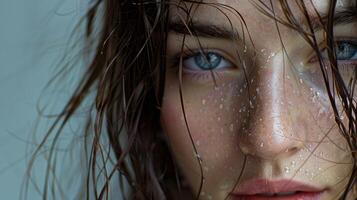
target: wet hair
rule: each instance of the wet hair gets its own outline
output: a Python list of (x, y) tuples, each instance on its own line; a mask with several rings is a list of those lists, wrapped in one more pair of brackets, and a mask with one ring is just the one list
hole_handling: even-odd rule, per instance
[[(85, 142), (86, 168), (82, 169), (86, 174), (82, 199), (109, 199), (109, 190), (112, 179), (119, 179), (119, 186), (116, 191), (129, 199), (172, 199), (187, 189), (173, 157), (165, 135), (160, 127), (160, 108), (162, 104), (165, 83), (166, 43), (167, 35), (171, 25), (168, 19), (170, 6), (176, 6), (189, 16), (196, 6), (203, 4), (218, 8), (222, 12), (231, 12), (240, 18), (244, 28), (249, 32), (244, 20), (237, 11), (224, 5), (206, 3), (202, 1), (186, 0), (179, 1), (151, 0), (125, 0), (121, 1), (113, 0), (95, 0), (88, 11), (85, 19), (86, 27), (87, 49), (94, 49), (94, 54), (72, 96), (36, 150), (30, 164), (29, 171), (38, 155), (47, 143), (49, 144), (48, 162), (45, 185), (42, 192), (44, 199), (55, 195), (57, 181), (50, 174), (54, 173), (53, 166), (57, 165), (55, 156), (57, 141), (63, 131), (64, 127), (75, 114), (88, 96), (95, 95), (82, 137)], [(353, 159), (353, 170), (341, 199), (346, 199), (349, 191), (356, 187), (356, 155), (357, 149), (356, 136), (356, 103), (354, 99), (354, 88), (357, 77), (356, 69), (351, 81), (347, 82), (343, 80), (339, 71), (336, 56), (333, 28), (335, 19), (336, 0), (330, 0), (329, 14), (326, 18), (320, 17), (319, 21), (323, 26), (326, 37), (325, 44), (328, 54), (328, 61), (326, 64), (313, 30), (314, 25), (310, 18), (304, 2), (298, 3), (300, 10), (308, 24), (308, 29), (304, 28), (292, 12), (287, 0), (278, 0), (279, 4), (284, 12), (285, 18), (276, 18), (272, 1), (258, 0), (254, 4), (258, 10), (275, 20), (278, 28), (278, 24), (287, 26), (300, 33), (316, 53), (336, 122), (342, 135), (348, 143)], [(201, 189), (203, 184), (203, 174), (200, 158), (196, 157), (201, 169)], [(341, 115), (346, 115), (348, 119), (347, 125), (341, 119)], [(184, 24), (193, 23), (190, 17), (183, 20)], [(109, 141), (109, 145), (105, 146), (102, 142), (103, 137)], [(356, 15), (357, 6), (350, 15)], [(338, 103), (342, 104), (343, 109), (339, 110)], [(192, 3), (191, 7), (182, 2)], [(112, 165), (112, 169), (108, 170), (107, 165)], [(194, 198), (198, 199), (200, 191)], [(246, 40), (255, 43), (249, 40), (249, 33)], [(184, 106), (181, 102), (183, 113)], [(100, 23), (95, 22), (99, 19)]]

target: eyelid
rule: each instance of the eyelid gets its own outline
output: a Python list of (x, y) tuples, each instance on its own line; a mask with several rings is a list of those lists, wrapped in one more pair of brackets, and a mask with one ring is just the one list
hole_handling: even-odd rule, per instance
[(201, 53), (205, 54), (209, 53), (213, 53), (217, 54), (232, 65), (232, 67), (234, 67), (238, 68), (236, 64), (235, 59), (234, 59), (227, 53), (219, 49), (215, 48), (204, 48), (200, 49), (187, 49), (185, 50), (181, 53), (179, 53), (177, 58), (180, 59), (181, 55), (183, 55), (182, 57), (182, 61), (186, 60), (187, 59), (196, 55), (198, 55)]
[[(208, 71), (226, 71), (230, 69), (235, 68), (236, 70), (236, 65), (225, 55), (224, 55), (216, 50), (209, 50), (205, 49), (201, 50), (197, 53), (193, 52), (192, 55), (187, 55), (185, 59), (183, 61), (183, 70), (189, 73), (196, 73), (194, 72), (201, 73), (205, 73)], [(215, 54), (215, 55), (220, 57), (220, 60), (218, 66), (211, 69), (204, 69), (200, 67), (198, 63), (196, 63), (196, 58), (199, 57), (208, 55), (210, 54)]]
[[(334, 41), (337, 45), (338, 42), (348, 42), (353, 44), (357, 46), (357, 37), (336, 37), (334, 40)], [(308, 63), (313, 63), (318, 61), (318, 59), (316, 53), (314, 53), (314, 56), (312, 58), (308, 59)], [(322, 56), (323, 56), (327, 53), (324, 52), (327, 50), (327, 47), (324, 47), (319, 50)], [(339, 60), (339, 62), (352, 62), (349, 60)], [(323, 42), (320, 42), (319, 46), (323, 46), (321, 45), (325, 44), (325, 41), (321, 41)], [(323, 57), (323, 60), (327, 59)]]

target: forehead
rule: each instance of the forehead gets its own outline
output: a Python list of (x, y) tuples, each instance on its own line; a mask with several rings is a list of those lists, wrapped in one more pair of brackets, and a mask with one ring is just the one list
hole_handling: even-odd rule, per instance
[[(217, 19), (227, 18), (234, 19), (234, 17), (243, 18), (251, 18), (255, 19), (262, 16), (261, 8), (275, 12), (277, 16), (283, 15), (282, 8), (279, 0), (196, 0), (197, 3), (187, 2), (184, 0), (173, 0), (170, 13), (170, 20), (182, 20), (187, 17), (188, 13), (193, 20), (206, 21), (213, 21)], [(297, 18), (303, 18), (301, 8), (302, 7), (295, 2), (303, 2), (310, 16), (316, 17), (317, 13), (321, 15), (327, 15), (331, 0), (303, 0), (299, 1), (283, 0), (290, 8)], [(356, 0), (337, 0), (336, 12), (352, 7), (356, 7)]]

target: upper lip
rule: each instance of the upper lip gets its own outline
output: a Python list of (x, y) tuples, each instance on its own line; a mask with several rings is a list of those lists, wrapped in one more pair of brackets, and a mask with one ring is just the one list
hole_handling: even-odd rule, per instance
[(277, 180), (273, 181), (265, 179), (255, 179), (242, 184), (234, 191), (231, 194), (235, 196), (258, 195), (285, 193), (294, 192), (301, 192), (318, 193), (322, 192), (327, 189), (325, 189), (316, 187), (295, 181), (291, 180)]

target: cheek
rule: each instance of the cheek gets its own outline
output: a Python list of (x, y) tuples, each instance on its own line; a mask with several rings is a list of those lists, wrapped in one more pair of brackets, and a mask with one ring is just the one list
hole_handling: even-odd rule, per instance
[(178, 84), (169, 80), (165, 89), (163, 104), (161, 111), (161, 125), (168, 138), (175, 157), (181, 169), (193, 189), (199, 186), (200, 176), (200, 167), (197, 160), (193, 146), (194, 145), (202, 161), (202, 168), (207, 185), (205, 186), (209, 192), (215, 189), (209, 189), (209, 183), (215, 183), (214, 185), (230, 189), (234, 183), (236, 177), (237, 171), (242, 168), (242, 161), (244, 157), (238, 146), (238, 130), (242, 120), (240, 120), (239, 113), (243, 113), (243, 109), (247, 109), (247, 105), (241, 102), (247, 101), (240, 97), (243, 91), (236, 87), (237, 84), (227, 84), (222, 87), (214, 89), (210, 88), (208, 89), (201, 86), (190, 85), (190, 87), (183, 87), (183, 103), (185, 111), (187, 124), (186, 124), (179, 93)]

